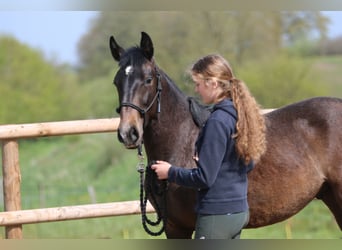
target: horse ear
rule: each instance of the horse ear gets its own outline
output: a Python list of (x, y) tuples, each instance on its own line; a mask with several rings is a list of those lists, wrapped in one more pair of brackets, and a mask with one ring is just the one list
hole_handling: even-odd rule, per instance
[(153, 44), (151, 39), (149, 35), (147, 33), (143, 32), (141, 32), (141, 37), (140, 48), (142, 49), (145, 56), (148, 60), (151, 60), (153, 56), (154, 52)]
[(113, 57), (116, 61), (120, 61), (121, 56), (124, 52), (124, 49), (118, 45), (113, 36), (111, 36), (109, 42), (110, 49)]

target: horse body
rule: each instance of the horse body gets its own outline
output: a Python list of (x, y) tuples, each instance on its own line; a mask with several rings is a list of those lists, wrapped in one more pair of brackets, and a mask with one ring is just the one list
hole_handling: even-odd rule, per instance
[[(282, 221), (297, 213), (316, 197), (323, 200), (335, 216), (338, 225), (342, 230), (342, 153), (342, 130), (339, 129), (342, 123), (342, 100), (335, 98), (314, 98), (287, 106), (266, 114), (266, 131), (267, 147), (266, 151), (249, 175), (248, 199), (250, 208), (250, 221), (246, 228), (254, 228), (268, 225)], [(140, 58), (138, 64), (134, 63), (133, 57), (128, 63), (122, 63), (122, 57), (127, 58), (130, 54), (130, 50), (126, 51), (120, 47), (112, 36), (110, 42), (111, 51), (115, 60), (119, 61), (120, 68), (115, 78), (115, 83), (118, 90), (121, 104), (120, 121), (118, 133), (119, 138), (127, 148), (137, 148), (143, 140), (149, 163), (153, 160), (164, 160), (176, 165), (190, 168), (196, 166), (193, 160), (194, 146), (199, 130), (192, 119), (187, 98), (177, 87), (165, 73), (156, 66), (153, 59), (153, 48), (152, 41), (146, 33), (142, 33), (140, 45), (141, 55), (144, 59)], [(194, 210), (196, 198), (196, 190), (183, 187), (170, 183), (168, 187), (166, 200), (167, 208), (160, 213), (167, 218), (165, 232), (168, 238), (191, 238), (195, 226), (196, 216)], [(162, 88), (160, 99), (160, 103), (153, 103), (157, 87), (157, 75), (160, 75), (160, 81)], [(163, 197), (157, 197), (156, 201), (160, 206), (163, 202)], [(145, 112), (141, 112), (141, 107), (152, 107)], [(161, 114), (156, 113), (157, 105), (161, 106)], [(127, 72), (131, 65), (134, 69), (132, 74)]]
[[(275, 223), (284, 220), (297, 213), (316, 197), (321, 199), (325, 202), (336, 196), (334, 204), (327, 204), (330, 209), (338, 211), (334, 214), (342, 230), (341, 216), (342, 212), (342, 202), (341, 198), (342, 192), (342, 156), (339, 152), (342, 148), (342, 134), (339, 128), (342, 123), (342, 100), (331, 98), (314, 98), (281, 108), (266, 115), (267, 127), (267, 150), (249, 176), (249, 192), (248, 196), (250, 207), (251, 217), (248, 227), (259, 227)], [(339, 211), (333, 208), (339, 206)]]

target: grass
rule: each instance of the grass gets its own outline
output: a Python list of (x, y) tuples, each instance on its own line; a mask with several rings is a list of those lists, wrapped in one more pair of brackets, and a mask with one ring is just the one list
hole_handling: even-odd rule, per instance
[(261, 228), (255, 229), (248, 229), (244, 230), (242, 234), (242, 238), (255, 239), (338, 239), (342, 237), (341, 231), (338, 227), (335, 220), (330, 212), (326, 206), (319, 200), (314, 200), (300, 212), (298, 214), (287, 220), (273, 225)]
[[(89, 203), (91, 198), (88, 194), (88, 187), (92, 186), (96, 191), (96, 198), (98, 202), (106, 202), (111, 199), (116, 200), (126, 198), (133, 198), (131, 192), (124, 192), (120, 184), (121, 175), (131, 175), (135, 178), (135, 160), (133, 151), (124, 151), (121, 145), (117, 145), (115, 136), (101, 135), (90, 135), (71, 138), (56, 139), (50, 140), (43, 139), (32, 142), (25, 143), (20, 151), (20, 159), (23, 179), (22, 184), (23, 207), (41, 206), (35, 201), (40, 196), (40, 201), (49, 206), (56, 206), (62, 203), (68, 205)], [(135, 182), (128, 177), (125, 183), (127, 189), (131, 191)], [(36, 198), (31, 198), (34, 193)], [(132, 168), (126, 167), (132, 165)], [(115, 151), (123, 151), (118, 153)], [(25, 196), (29, 197), (25, 200)]]

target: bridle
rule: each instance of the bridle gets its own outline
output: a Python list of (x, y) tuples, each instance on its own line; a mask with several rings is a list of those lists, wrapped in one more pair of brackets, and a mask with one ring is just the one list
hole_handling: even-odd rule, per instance
[(137, 110), (142, 117), (145, 118), (145, 114), (149, 111), (155, 102), (157, 101), (157, 113), (160, 113), (161, 109), (160, 107), (161, 99), (161, 93), (162, 89), (161, 80), (161, 76), (156, 67), (155, 69), (157, 80), (157, 86), (156, 93), (150, 104), (144, 109), (132, 103), (128, 102), (122, 102), (118, 108), (116, 109), (117, 113), (120, 113), (123, 106), (124, 107), (129, 107), (134, 109)]

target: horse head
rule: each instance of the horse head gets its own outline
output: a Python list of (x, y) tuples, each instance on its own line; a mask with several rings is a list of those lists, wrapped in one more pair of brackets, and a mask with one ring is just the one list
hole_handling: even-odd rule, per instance
[(142, 32), (141, 37), (140, 46), (132, 47), (126, 50), (119, 46), (112, 35), (110, 38), (109, 44), (112, 55), (115, 61), (119, 62), (119, 68), (114, 78), (114, 83), (117, 89), (119, 98), (120, 105), (117, 110), (120, 115), (120, 122), (118, 130), (118, 140), (124, 144), (126, 148), (136, 148), (142, 144), (144, 127), (153, 119), (157, 119), (157, 114), (160, 110), (160, 104), (161, 82), (160, 75), (154, 61), (153, 56), (154, 50), (152, 41), (147, 33)]

